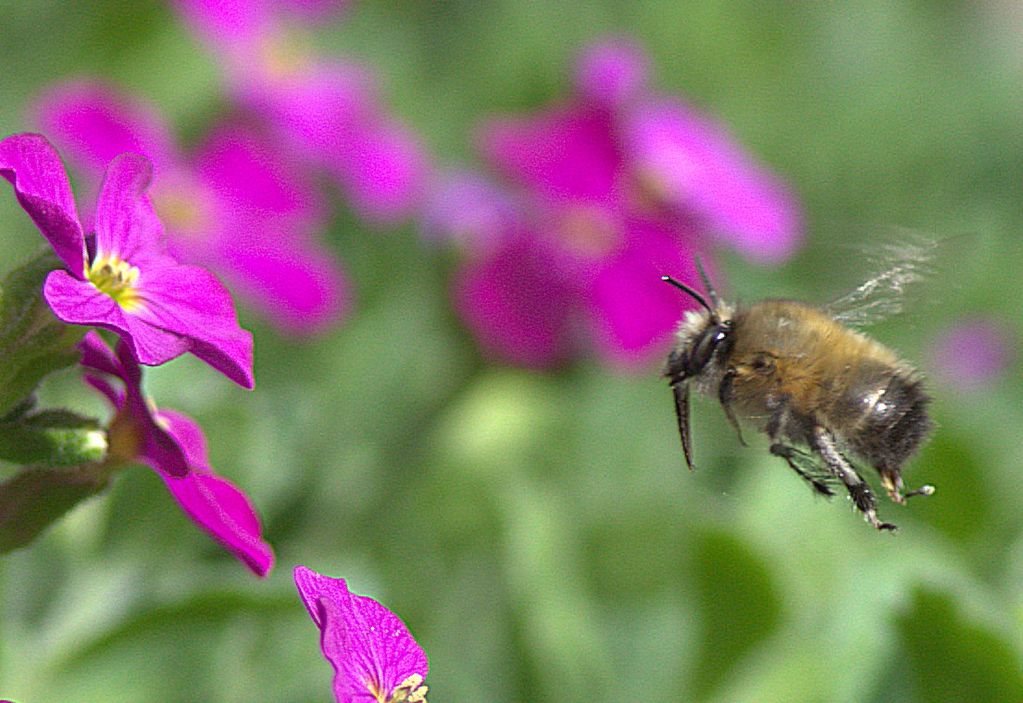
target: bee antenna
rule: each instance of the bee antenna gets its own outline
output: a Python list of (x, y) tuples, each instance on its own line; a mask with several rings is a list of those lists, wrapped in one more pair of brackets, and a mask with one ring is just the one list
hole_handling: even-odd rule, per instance
[(692, 288), (671, 277), (671, 276), (663, 275), (661, 280), (681, 290), (693, 298), (713, 315), (715, 310), (710, 306), (702, 295)]
[(716, 308), (719, 304), (719, 299), (716, 291), (710, 281), (699, 256), (694, 256), (695, 264), (704, 286), (708, 293), (712, 303)]

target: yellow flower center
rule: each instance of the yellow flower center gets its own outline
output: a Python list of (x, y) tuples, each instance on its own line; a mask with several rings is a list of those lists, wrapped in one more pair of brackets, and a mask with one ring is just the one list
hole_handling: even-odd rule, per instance
[(598, 206), (579, 204), (567, 209), (562, 216), (557, 230), (563, 244), (581, 256), (599, 258), (607, 255), (619, 246), (622, 238), (619, 229), (608, 213)]
[(97, 257), (92, 263), (88, 271), (88, 279), (97, 289), (111, 297), (123, 310), (130, 311), (139, 306), (140, 298), (137, 288), (137, 283), (141, 273), (138, 268), (116, 257)]
[(385, 691), (381, 690), (380, 686), (371, 682), (368, 687), (370, 691), (379, 703), (427, 703), (426, 696), (429, 688), (423, 684), (424, 678), (418, 674), (412, 674), (394, 689), (389, 698)]
[(135, 419), (126, 410), (121, 410), (114, 415), (107, 430), (108, 452), (108, 459), (121, 463), (129, 463), (135, 460), (139, 455), (142, 445), (141, 431)]
[(294, 30), (284, 30), (269, 36), (263, 41), (260, 51), (263, 66), (270, 77), (279, 80), (284, 80), (297, 76), (313, 64), (308, 38)]
[(154, 206), (162, 222), (176, 234), (184, 233), (191, 234), (205, 224), (203, 214), (194, 197), (189, 193), (179, 188), (154, 189), (151, 195)]

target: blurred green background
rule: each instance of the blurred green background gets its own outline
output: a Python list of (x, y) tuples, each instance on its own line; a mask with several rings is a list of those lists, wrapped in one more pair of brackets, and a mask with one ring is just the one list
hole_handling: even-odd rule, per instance
[[(147, 373), (148, 391), (163, 405), (193, 414), (206, 428), (214, 467), (253, 496), (278, 556), (277, 569), (260, 583), (179, 514), (156, 475), (144, 468), (126, 471), (107, 494), (80, 507), (34, 545), (0, 560), (0, 694), (20, 702), (329, 701), (331, 672), (290, 579), (295, 563), (348, 579), (353, 591), (374, 596), (402, 617), (430, 656), (430, 701), (1023, 701), (1022, 390), (1018, 362), (991, 385), (971, 394), (934, 386), (937, 435), (907, 472), (910, 484), (934, 483), (938, 493), (904, 508), (883, 501), (880, 515), (901, 525), (899, 535), (876, 534), (840, 500), (818, 500), (757, 438), (743, 449), (714, 401), (694, 404), (695, 474), (685, 472), (668, 391), (655, 368), (624, 376), (589, 361), (546, 375), (487, 364), (449, 309), (450, 256), (422, 243), (413, 225), (380, 234), (343, 215), (328, 234), (355, 281), (358, 307), (346, 326), (304, 346), (255, 323), (257, 390), (247, 394), (189, 358)], [(962, 317), (987, 314), (1020, 340), (1023, 208), (1023, 13), (1014, 2), (577, 2), (391, 2), (356, 2), (343, 21), (321, 32), (324, 45), (377, 66), (389, 102), (447, 165), (473, 158), (468, 134), (488, 114), (536, 109), (564, 96), (578, 47), (611, 31), (632, 36), (652, 54), (657, 88), (686, 96), (724, 121), (742, 143), (793, 184), (808, 211), (808, 247), (787, 265), (769, 271), (727, 255), (721, 260), (733, 294), (825, 299), (837, 280), (856, 276), (832, 247), (898, 224), (942, 236), (966, 234), (957, 267), (934, 285), (926, 318), (876, 329), (877, 336), (921, 364), (933, 331)], [(23, 130), (26, 100), (51, 81), (84, 74), (111, 79), (164, 108), (185, 140), (201, 132), (221, 100), (217, 69), (168, 8), (158, 3), (61, 3), (1, 1), (0, 133)], [(8, 269), (40, 246), (38, 235), (7, 193), (0, 200), (0, 231)], [(48, 383), (42, 400), (103, 413), (100, 404), (71, 372)]]

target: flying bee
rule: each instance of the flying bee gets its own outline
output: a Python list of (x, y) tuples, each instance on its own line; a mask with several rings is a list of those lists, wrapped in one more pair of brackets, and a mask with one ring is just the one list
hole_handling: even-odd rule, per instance
[(694, 289), (666, 275), (661, 279), (688, 294), (704, 309), (686, 311), (664, 370), (673, 392), (680, 436), (687, 465), (693, 469), (690, 423), (690, 384), (702, 393), (716, 396), (744, 446), (739, 422), (746, 423), (768, 435), (771, 454), (780, 457), (819, 494), (833, 496), (832, 486), (843, 484), (855, 506), (877, 530), (895, 530), (895, 525), (879, 520), (875, 496), (849, 456), (874, 466), (890, 499), (903, 505), (908, 497), (934, 493), (930, 485), (906, 492), (900, 471), (933, 429), (927, 410), (930, 401), (917, 371), (886, 347), (843, 323), (848, 320), (861, 322), (893, 312), (901, 305), (896, 295), (919, 273), (911, 256), (874, 277), (827, 309), (790, 300), (770, 299), (746, 306), (721, 301), (697, 259), (697, 268), (710, 301)]

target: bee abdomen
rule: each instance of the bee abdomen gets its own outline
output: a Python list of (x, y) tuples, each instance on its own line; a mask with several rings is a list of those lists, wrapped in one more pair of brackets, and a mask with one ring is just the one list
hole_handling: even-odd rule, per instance
[(924, 391), (919, 380), (911, 376), (898, 374), (891, 377), (880, 393), (874, 392), (873, 397), (862, 399), (868, 404), (853, 436), (845, 438), (854, 450), (878, 469), (898, 469), (912, 456), (929, 433), (933, 424), (927, 413), (930, 398)]

